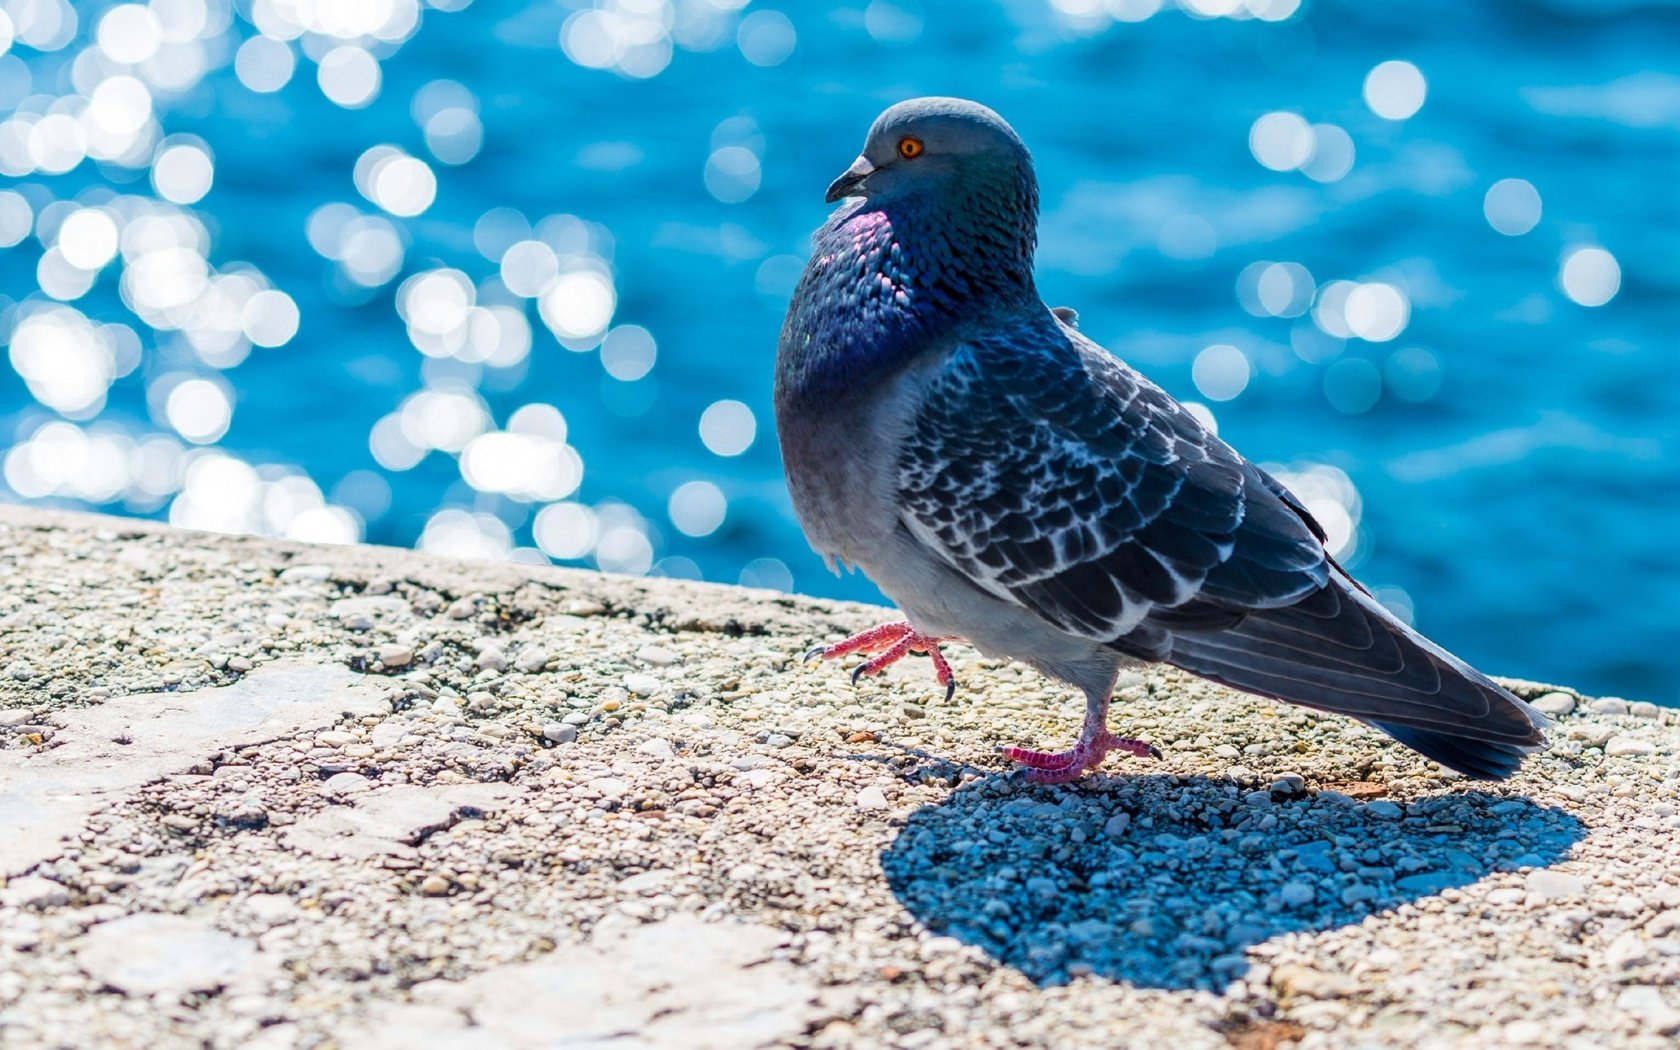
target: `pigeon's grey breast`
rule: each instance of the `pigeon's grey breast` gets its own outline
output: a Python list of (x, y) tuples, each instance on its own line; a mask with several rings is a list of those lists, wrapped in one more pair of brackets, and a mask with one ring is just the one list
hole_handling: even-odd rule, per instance
[(818, 232), (810, 260), (790, 304), (778, 349), (775, 396), (778, 436), (795, 511), (812, 547), (826, 557), (858, 565), (896, 529), (897, 458), (906, 432), (920, 412), (922, 397), (953, 341), (930, 337), (925, 299), (914, 286), (916, 268), (905, 257), (892, 221), (884, 212), (865, 209), (860, 202), (840, 209)]

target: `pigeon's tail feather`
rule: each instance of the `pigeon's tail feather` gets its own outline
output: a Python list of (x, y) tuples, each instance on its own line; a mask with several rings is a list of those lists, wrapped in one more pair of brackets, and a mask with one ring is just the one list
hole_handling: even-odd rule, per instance
[(1500, 779), (1512, 773), (1525, 753), (1543, 743), (1544, 716), (1483, 675), (1407, 627), (1341, 576), (1333, 576), (1329, 584), (1294, 605), (1250, 612), (1240, 623), (1218, 631), (1175, 631), (1167, 662), (1234, 688), (1364, 720), (1435, 761), (1476, 779)]
[(1487, 780), (1501, 780), (1513, 773), (1532, 746), (1490, 741), (1390, 724), (1372, 723), (1400, 743), (1447, 767), (1474, 779)]

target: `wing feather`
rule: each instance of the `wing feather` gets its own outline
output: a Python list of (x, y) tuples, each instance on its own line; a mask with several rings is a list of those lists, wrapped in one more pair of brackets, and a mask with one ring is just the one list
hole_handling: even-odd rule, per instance
[(901, 451), (898, 493), (902, 523), (937, 556), (988, 592), (1033, 612), (1061, 629), (1141, 658), (1167, 661), (1233, 687), (1367, 720), (1418, 750), (1471, 776), (1503, 777), (1540, 738), (1539, 717), (1509, 693), (1396, 620), (1335, 565), (1324, 548), (1325, 533), (1294, 494), (1205, 430), (1169, 396), (1071, 328), (1022, 326), (970, 340), (954, 352), (931, 386)]
[(903, 519), (939, 556), (993, 593), (1001, 593), (1065, 629), (1104, 642), (1117, 642), (1157, 608), (1173, 608), (1207, 595), (1245, 607), (1282, 606), (1322, 586), (1328, 574), (1322, 544), (1302, 518), (1282, 503), (1259, 471), (1203, 428), (1170, 397), (1078, 333), (1062, 328), (1054, 336), (1063, 353), (1024, 353), (1018, 338), (974, 340), (958, 348), (932, 386), (901, 455), (900, 496)]

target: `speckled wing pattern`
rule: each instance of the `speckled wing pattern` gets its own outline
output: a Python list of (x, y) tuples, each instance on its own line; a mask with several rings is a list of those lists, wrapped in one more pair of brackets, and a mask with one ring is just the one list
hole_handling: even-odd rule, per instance
[(911, 531), (984, 589), (1024, 605), (1063, 629), (1153, 659), (1167, 657), (1165, 627), (1232, 623), (1232, 610), (1289, 605), (1326, 584), (1329, 560), (1307, 519), (1281, 501), (1260, 472), (1199, 425), (1178, 403), (1102, 349), (1065, 328), (1063, 345), (1023, 351), (1018, 340), (973, 339), (957, 349), (932, 387), (901, 456), (900, 495), (903, 518)]
[(1239, 689), (1369, 720), (1408, 745), (1474, 776), (1503, 777), (1540, 738), (1536, 717), (1498, 685), (1392, 618), (1329, 559), (1317, 522), (1284, 487), (1203, 428), (1171, 398), (1078, 332), (1063, 328), (991, 333), (958, 346), (932, 384), (900, 454), (900, 521), (921, 543), (988, 593), (1023, 607), (1061, 628), (1132, 656), (1171, 663)]

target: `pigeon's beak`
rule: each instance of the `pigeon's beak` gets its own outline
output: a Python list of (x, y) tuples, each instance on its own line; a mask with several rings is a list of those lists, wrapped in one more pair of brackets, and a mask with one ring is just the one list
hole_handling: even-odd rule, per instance
[(825, 197), (826, 203), (834, 203), (847, 196), (860, 195), (856, 192), (863, 181), (876, 170), (866, 157), (860, 155), (848, 169), (828, 187)]

